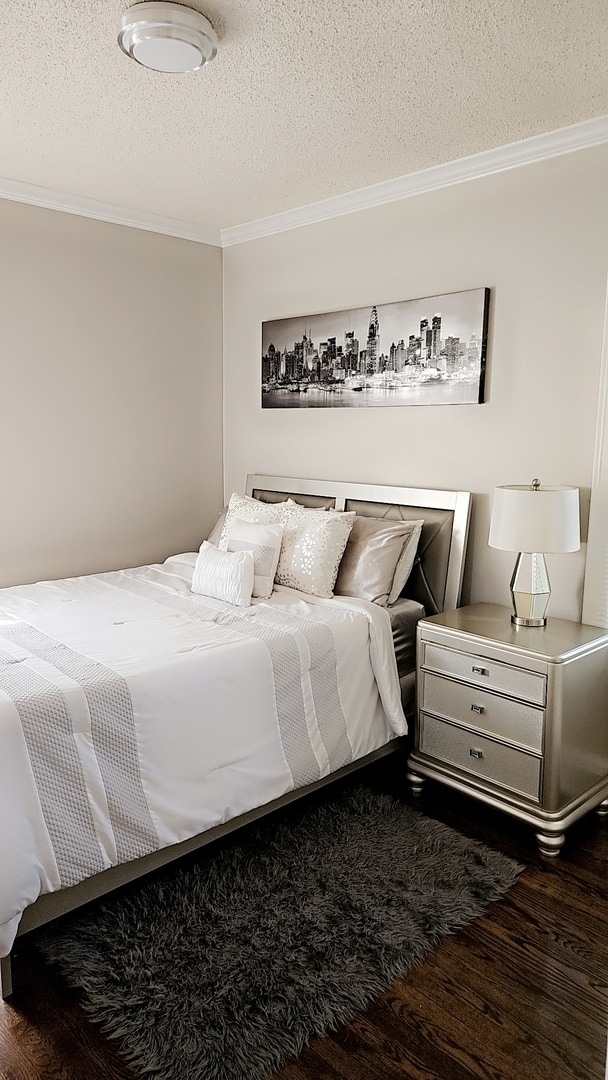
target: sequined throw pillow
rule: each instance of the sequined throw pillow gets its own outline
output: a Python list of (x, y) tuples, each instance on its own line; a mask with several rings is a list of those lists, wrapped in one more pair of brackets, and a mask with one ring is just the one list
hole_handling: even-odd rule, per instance
[(352, 512), (323, 511), (305, 508), (289, 499), (278, 505), (282, 507), (283, 540), (275, 579), (276, 583), (324, 598), (331, 598), (341, 559), (356, 515)]

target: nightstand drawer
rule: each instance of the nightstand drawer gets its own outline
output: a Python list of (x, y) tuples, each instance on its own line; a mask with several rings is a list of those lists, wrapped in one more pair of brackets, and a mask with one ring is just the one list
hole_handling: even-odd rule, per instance
[(429, 716), (421, 714), (420, 751), (439, 761), (443, 761), (480, 778), (526, 796), (538, 802), (540, 797), (541, 760), (537, 757), (493, 741), (482, 736)]
[(546, 699), (546, 676), (475, 655), (450, 649), (434, 644), (423, 642), (421, 662), (423, 666), (448, 675), (456, 676), (474, 684), (515, 696), (544, 707)]
[(543, 744), (544, 710), (518, 700), (501, 697), (478, 688), (423, 671), (421, 687), (421, 709), (432, 712), (479, 730), (538, 752), (542, 752)]

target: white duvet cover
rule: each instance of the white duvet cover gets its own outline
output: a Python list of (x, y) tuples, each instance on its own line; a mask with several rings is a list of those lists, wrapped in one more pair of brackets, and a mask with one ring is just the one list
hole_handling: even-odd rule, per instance
[(23, 910), (41, 894), (72, 885), (97, 872), (190, 837), (315, 780), (379, 747), (406, 730), (388, 613), (374, 604), (343, 597), (323, 601), (283, 587), (244, 610), (190, 592), (196, 554), (185, 554), (153, 566), (0, 590), (0, 956), (10, 951)]

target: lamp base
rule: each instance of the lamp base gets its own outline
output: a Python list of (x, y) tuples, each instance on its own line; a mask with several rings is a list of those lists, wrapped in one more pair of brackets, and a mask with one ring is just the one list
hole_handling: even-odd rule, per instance
[(551, 592), (545, 559), (543, 553), (519, 553), (517, 558), (510, 585), (514, 613), (510, 620), (517, 626), (545, 626), (547, 622), (546, 614)]
[(523, 617), (519, 617), (515, 613), (511, 615), (511, 621), (514, 625), (521, 626), (534, 626), (538, 627), (547, 625), (547, 618), (532, 619)]

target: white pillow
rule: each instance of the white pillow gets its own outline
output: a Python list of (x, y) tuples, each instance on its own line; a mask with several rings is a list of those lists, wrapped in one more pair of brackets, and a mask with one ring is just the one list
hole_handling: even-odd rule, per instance
[(280, 555), (283, 532), (283, 524), (269, 524), (247, 521), (240, 518), (232, 518), (228, 525), (226, 540), (228, 552), (245, 551), (251, 552), (254, 562), (254, 575), (253, 596), (267, 598), (272, 594), (275, 575)]
[(391, 605), (398, 599), (410, 575), (416, 555), (421, 533), (424, 523), (423, 519), (409, 521), (408, 525), (413, 527), (411, 535), (405, 544), (396, 567), (392, 585), (387, 604)]
[(191, 591), (221, 600), (236, 606), (250, 606), (254, 585), (254, 559), (250, 551), (227, 552), (222, 551), (207, 541), (203, 541), (199, 550), (193, 573)]
[(301, 506), (290, 499), (276, 505), (280, 512), (283, 525), (283, 541), (275, 579), (278, 584), (288, 586), (303, 592), (331, 599), (340, 563), (355, 517), (355, 512), (321, 511)]
[(227, 534), (232, 521), (238, 518), (245, 521), (267, 523), (265, 524), (282, 523), (280, 508), (282, 503), (277, 502), (269, 503), (247, 496), (243, 496), (233, 493), (230, 497), (220, 535), (218, 547), (223, 550), (227, 550)]

